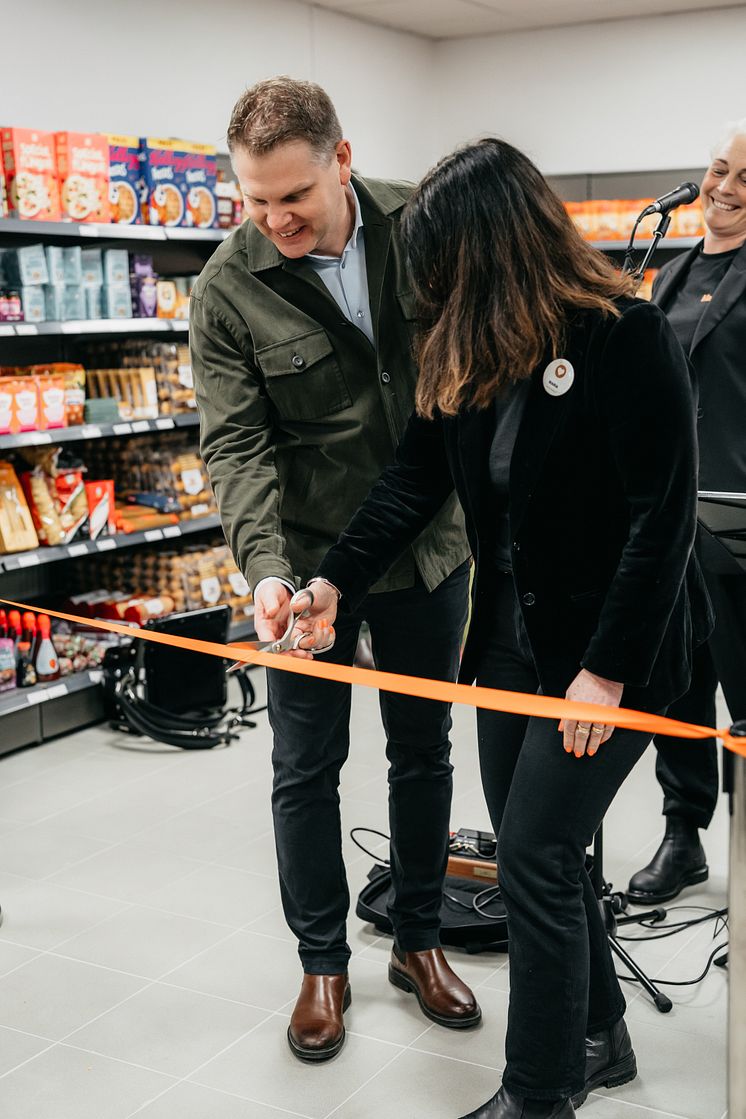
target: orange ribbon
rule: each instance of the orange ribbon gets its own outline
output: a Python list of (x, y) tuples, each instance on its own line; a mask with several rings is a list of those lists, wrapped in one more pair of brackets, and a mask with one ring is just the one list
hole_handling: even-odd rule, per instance
[[(733, 736), (728, 728), (719, 729), (687, 723), (636, 710), (572, 701), (555, 697), (473, 686), (304, 659), (258, 651), (249, 643), (226, 644), (172, 635), (45, 609), (45, 613), (58, 619), (132, 638), (326, 680), (377, 689), (419, 698), (459, 704), (476, 708), (540, 717), (602, 723), (645, 732), (690, 739), (720, 738), (727, 749), (746, 758), (746, 737)], [(0, 603), (23, 611), (39, 609), (0, 598)]]

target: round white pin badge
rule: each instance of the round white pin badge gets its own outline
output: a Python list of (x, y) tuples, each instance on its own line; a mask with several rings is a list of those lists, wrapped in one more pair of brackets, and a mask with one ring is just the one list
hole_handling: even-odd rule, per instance
[(565, 358), (558, 358), (551, 362), (546, 368), (543, 375), (543, 386), (548, 395), (559, 396), (563, 395), (571, 388), (574, 381), (574, 369), (571, 363)]

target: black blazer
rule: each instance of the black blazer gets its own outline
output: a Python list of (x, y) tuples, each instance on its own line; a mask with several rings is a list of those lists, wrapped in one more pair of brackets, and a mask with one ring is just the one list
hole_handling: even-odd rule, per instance
[[(543, 692), (562, 696), (581, 667), (625, 684), (624, 703), (658, 711), (688, 689), (693, 644), (703, 641), (712, 629), (709, 606), (691, 550), (695, 530), (697, 471), (694, 410), (686, 361), (665, 316), (653, 305), (624, 299), (619, 320), (586, 312), (571, 326), (563, 354), (574, 366), (574, 384), (564, 395), (550, 396), (542, 382), (547, 359), (534, 371), (511, 462), (509, 495), (514, 581)], [(343, 601), (354, 607), (401, 550), (417, 536), (455, 486), (463, 508), (476, 567), (472, 622), (462, 663), (461, 680), (473, 682), (490, 613), (492, 523), (487, 460), (494, 427), (492, 410), (466, 409), (453, 418), (411, 418), (394, 465), (385, 472), (318, 570), (343, 592)]]
[[(700, 488), (704, 490), (746, 492), (746, 375), (744, 368), (746, 357), (746, 243), (734, 258), (726, 275), (704, 312), (694, 335), (688, 356), (695, 373), (699, 399), (698, 430), (700, 449)], [(699, 243), (694, 249), (675, 258), (660, 269), (653, 287), (653, 301), (666, 312), (700, 249)]]

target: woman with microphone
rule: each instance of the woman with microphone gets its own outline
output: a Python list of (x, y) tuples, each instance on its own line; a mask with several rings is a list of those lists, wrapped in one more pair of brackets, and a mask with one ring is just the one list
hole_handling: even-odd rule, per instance
[[(403, 233), (413, 287), (422, 313), (417, 403), (392, 468), (385, 472), (317, 572), (311, 616), (298, 623), (324, 645), (324, 624), (359, 601), (400, 552), (423, 531), (455, 486), (465, 512), (475, 565), (473, 614), (460, 679), (492, 687), (661, 712), (688, 687), (693, 644), (709, 632), (709, 610), (690, 552), (695, 530), (696, 472), (694, 413), (685, 359), (661, 310), (632, 298), (632, 283), (581, 239), (557, 197), (529, 159), (502, 140), (488, 139), (454, 152), (427, 175), (404, 210)], [(585, 866), (585, 853), (617, 790), (647, 746), (646, 733), (568, 720), (561, 723), (481, 710), (478, 715), (479, 756), (485, 794), (496, 836), (500, 886), (508, 917), (511, 990), (502, 1087), (468, 1119), (568, 1119), (592, 1087), (622, 1083), (636, 1075), (635, 1058), (623, 1019), (625, 1003), (614, 969), (603, 922)]]

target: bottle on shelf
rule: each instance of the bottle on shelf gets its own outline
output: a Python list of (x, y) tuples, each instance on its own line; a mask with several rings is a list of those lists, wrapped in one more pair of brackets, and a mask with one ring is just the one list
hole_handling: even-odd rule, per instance
[(37, 637), (35, 645), (34, 665), (38, 682), (48, 682), (58, 679), (60, 675), (59, 658), (51, 634), (51, 621), (48, 615), (40, 614), (37, 620)]
[(8, 637), (14, 642), (14, 650), (17, 650), (18, 644), (22, 638), (22, 631), (21, 616), (19, 610), (13, 609), (8, 613)]
[(16, 654), (16, 680), (18, 688), (29, 687), (37, 684), (37, 674), (34, 662), (34, 652), (36, 640), (36, 616), (31, 612), (24, 612), (22, 621), (23, 627), (21, 640), (17, 643)]
[(0, 640), (8, 638), (8, 623), (7, 614), (4, 609), (0, 609)]

